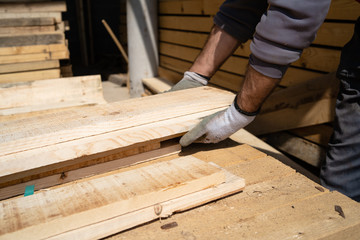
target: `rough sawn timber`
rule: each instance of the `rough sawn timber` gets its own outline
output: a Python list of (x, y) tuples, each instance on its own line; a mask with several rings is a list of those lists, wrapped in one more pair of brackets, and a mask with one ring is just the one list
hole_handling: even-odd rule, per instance
[(0, 232), (0, 239), (45, 239), (72, 230), (110, 219), (140, 209), (151, 206), (192, 193), (215, 186), (225, 182), (225, 174), (221, 169), (191, 156), (153, 164), (141, 168), (70, 184), (47, 191), (38, 192), (33, 195), (22, 198), (17, 198), (1, 201), (0, 206), (2, 226)]
[[(102, 155), (115, 150), (124, 150), (155, 141), (162, 141), (180, 136), (196, 124), (203, 117), (227, 107), (233, 102), (234, 94), (226, 91), (208, 87), (198, 88), (168, 93), (137, 99), (88, 107), (24, 119), (1, 123), (0, 132), (0, 185), (18, 178), (55, 169), (60, 166), (68, 165), (75, 159), (90, 160), (98, 154)], [(20, 130), (18, 126), (22, 126)]]

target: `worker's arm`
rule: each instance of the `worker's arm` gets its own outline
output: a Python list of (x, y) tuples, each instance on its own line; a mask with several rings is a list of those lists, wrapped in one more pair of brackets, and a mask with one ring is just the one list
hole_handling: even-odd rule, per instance
[[(218, 142), (228, 137), (233, 133), (249, 124), (254, 118), (261, 105), (277, 84), (285, 73), (287, 68), (290, 63), (295, 61), (299, 58), (303, 48), (307, 47), (314, 40), (316, 32), (324, 20), (330, 4), (330, 0), (320, 0), (316, 1), (310, 0), (302, 1), (276, 0), (268, 0), (270, 5), (266, 13), (262, 15), (260, 22), (257, 26), (251, 46), (252, 53), (249, 59), (249, 67), (243, 84), (236, 100), (228, 109), (208, 117), (183, 137), (180, 142), (184, 147), (201, 137), (201, 142), (212, 143)], [(235, 1), (225, 1), (214, 21), (219, 26), (223, 29), (229, 29), (224, 35), (231, 33), (235, 36), (234, 32), (231, 32), (231, 20), (228, 18), (234, 19), (238, 15), (232, 11)], [(221, 51), (221, 45), (214, 45), (210, 55)], [(239, 5), (249, 1), (237, 1)], [(238, 8), (234, 8), (244, 10), (243, 5)], [(206, 56), (206, 52), (202, 55)]]

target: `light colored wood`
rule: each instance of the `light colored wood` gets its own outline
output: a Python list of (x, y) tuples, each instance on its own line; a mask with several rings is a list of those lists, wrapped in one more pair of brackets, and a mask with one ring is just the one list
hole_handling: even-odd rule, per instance
[(62, 21), (62, 17), (61, 12), (25, 12), (23, 13), (1, 13), (0, 15), (0, 19), (5, 19), (24, 18), (52, 18), (56, 21), (55, 22), (59, 23)]
[[(119, 216), (104, 222), (101, 222), (62, 234), (50, 239), (97, 239), (105, 237), (133, 227), (160, 217), (156, 214), (153, 206), (151, 206), (125, 215)], [(159, 204), (162, 210), (159, 216), (162, 218), (171, 216), (173, 213), (186, 210), (209, 202), (217, 199), (222, 198), (241, 191), (245, 185), (245, 180), (226, 171), (226, 181), (215, 188), (210, 188), (193, 193), (174, 199)]]
[[(36, 111), (73, 106), (77, 106), (89, 104), (94, 104), (105, 103), (102, 92), (101, 76), (97, 75), (92, 76), (66, 78), (48, 79), (44, 80), (25, 82), (9, 83), (15, 81), (6, 81), (2, 84), (0, 84), (0, 97), (2, 100), (0, 104), (0, 115), (6, 115)], [(31, 76), (31, 72), (20, 73), (26, 76)], [(5, 74), (0, 76), (0, 80)], [(61, 73), (57, 70), (58, 75)]]
[(34, 12), (66, 12), (66, 3), (63, 1), (59, 1), (55, 2), (40, 2), (20, 3), (0, 3), (0, 13), (13, 13)]
[(321, 145), (319, 146), (327, 147), (331, 136), (333, 132), (333, 128), (329, 125), (322, 124), (320, 125), (310, 126), (308, 127), (296, 129), (289, 131), (292, 134), (305, 139), (312, 142)]
[(173, 84), (172, 84), (164, 79), (158, 78), (145, 78), (143, 79), (142, 80), (143, 84), (153, 92), (156, 93), (161, 93), (166, 91), (170, 89), (171, 88)]
[(313, 43), (316, 44), (326, 45), (329, 46), (342, 47), (350, 40), (353, 34), (354, 28), (354, 24), (352, 23), (338, 23), (326, 22), (322, 24), (317, 33), (316, 38)]
[(160, 143), (156, 143), (141, 148), (133, 149), (129, 152), (134, 155), (120, 157), (117, 159), (80, 168), (80, 165), (70, 170), (54, 174), (49, 172), (49, 176), (43, 175), (39, 178), (34, 180), (26, 181), (28, 179), (17, 179), (20, 183), (1, 188), (0, 195), (0, 200), (5, 199), (19, 195), (22, 195), (26, 186), (34, 185), (35, 191), (48, 188), (53, 186), (70, 182), (87, 177), (104, 173), (128, 166), (152, 160), (157, 158), (166, 156), (171, 154), (175, 154), (181, 151), (181, 148), (179, 144), (175, 144), (166, 146), (160, 148)]
[(322, 161), (325, 160), (326, 152), (324, 148), (316, 144), (310, 142), (304, 139), (297, 137), (286, 132), (279, 132), (270, 134), (265, 137), (265, 141), (274, 147), (311, 165), (319, 169)]
[(13, 47), (17, 46), (38, 45), (60, 44), (66, 45), (65, 42), (65, 36), (63, 32), (57, 31), (58, 32), (48, 33), (42, 33), (30, 35), (26, 35), (6, 36), (0, 36), (0, 47)]
[(57, 51), (53, 52), (37, 53), (26, 54), (12, 55), (6, 55), (0, 56), (0, 64), (20, 63), (38, 61), (53, 60), (64, 59), (68, 59), (69, 57), (69, 51), (67, 50), (65, 51)]
[(164, 162), (152, 164), (141, 168), (73, 184), (43, 192), (38, 192), (31, 196), (7, 200), (0, 202), (4, 213), (0, 232), (2, 239), (19, 238), (35, 239), (46, 238), (68, 231), (106, 220), (127, 213), (205, 189), (225, 182), (225, 176), (221, 169), (190, 156)]
[(30, 62), (25, 63), (5, 64), (1, 64), (0, 67), (0, 74), (7, 73), (22, 72), (36, 70), (50, 69), (59, 68), (60, 66), (59, 60), (48, 60), (50, 61)]
[(231, 140), (235, 141), (240, 144), (245, 144), (249, 145), (266, 154), (280, 161), (288, 166), (292, 167), (294, 169), (298, 172), (307, 177), (313, 181), (317, 183), (320, 183), (320, 178), (308, 170), (298, 164), (283, 154), (272, 146), (262, 140), (261, 140), (255, 136), (244, 129), (242, 129), (237, 132), (231, 135), (230, 138)]
[[(208, 87), (203, 87), (151, 96), (140, 99), (133, 99), (116, 103), (101, 105), (64, 112), (60, 114), (52, 114), (16, 121), (1, 123), (1, 157), (0, 161), (2, 182), (8, 181), (15, 178), (12, 174), (30, 171), (42, 171), (41, 167), (55, 168), (57, 164), (64, 164), (73, 159), (90, 156), (102, 152), (120, 148), (124, 149), (146, 141), (162, 141), (182, 135), (197, 123), (203, 117), (227, 107), (233, 102), (234, 95), (229, 92)], [(21, 125), (21, 130), (17, 127)], [(17, 164), (18, 160), (22, 164)], [(36, 155), (36, 161), (33, 160)]]
[(9, 83), (22, 82), (40, 80), (56, 78), (60, 78), (60, 69), (46, 69), (48, 70), (30, 71), (26, 72), (14, 73), (1, 74), (0, 77), (0, 83)]
[(181, 0), (177, 1), (159, 1), (159, 13), (164, 14), (194, 14), (199, 15), (204, 13), (203, 10), (203, 1), (201, 0)]
[(0, 27), (10, 27), (29, 26), (42, 26), (53, 25), (55, 24), (55, 20), (51, 17), (39, 17), (35, 18), (31, 17), (32, 18), (21, 18), (1, 19), (0, 17)]
[(277, 91), (271, 94), (269, 98), (265, 102), (262, 107), (261, 113), (265, 113), (274, 111), (286, 108), (296, 108), (300, 105), (309, 102), (315, 102), (322, 99), (329, 98), (336, 98), (337, 96), (339, 85), (339, 81), (336, 77), (334, 72), (329, 74), (323, 75), (321, 77), (308, 80), (306, 82), (288, 87), (288, 88)]
[(294, 108), (287, 108), (272, 112), (262, 114), (256, 117), (256, 118), (251, 124), (246, 127), (247, 130), (256, 135), (264, 134), (286, 130), (315, 125), (319, 124), (324, 123), (332, 122), (334, 118), (335, 114), (335, 104), (336, 98), (330, 98), (326, 99), (323, 99), (315, 102), (302, 104)]
[(54, 32), (55, 30), (55, 25), (50, 25), (48, 26), (34, 26), (16, 27), (1, 27), (0, 30), (0, 36), (9, 35), (16, 35), (33, 34), (47, 32)]

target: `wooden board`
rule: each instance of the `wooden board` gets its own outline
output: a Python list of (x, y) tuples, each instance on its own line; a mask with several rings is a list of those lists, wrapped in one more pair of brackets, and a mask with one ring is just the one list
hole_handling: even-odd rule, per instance
[(279, 132), (277, 133), (273, 133), (265, 136), (263, 139), (268, 143), (279, 150), (287, 153), (287, 154), (295, 157), (317, 168), (321, 168), (321, 163), (325, 160), (326, 152), (325, 147), (320, 146), (307, 140), (293, 135), (287, 132)]
[[(207, 87), (162, 94), (141, 99), (137, 99), (73, 110), (9, 122), (1, 123), (1, 141), (0, 145), (1, 153), (0, 162), (1, 168), (1, 184), (6, 183), (18, 178), (56, 169), (60, 166), (68, 166), (75, 159), (82, 161), (90, 160), (98, 155), (113, 151), (126, 150), (127, 148), (153, 141), (162, 141), (182, 135), (197, 123), (200, 118), (221, 110), (229, 106), (233, 100), (234, 95), (228, 92)], [(21, 125), (21, 130), (17, 127)], [(149, 108), (146, 106), (154, 106)]]
[(34, 71), (30, 71), (17, 73), (13, 73), (1, 74), (0, 77), (0, 84), (3, 83), (10, 83), (21, 82), (32, 81), (48, 79), (56, 78), (60, 78), (60, 70), (59, 68), (57, 69), (50, 69)]
[(39, 2), (19, 3), (0, 3), (0, 13), (14, 13), (35, 12), (66, 12), (66, 3), (63, 1), (58, 1), (54, 2)]
[(69, 58), (69, 51), (67, 50), (65, 51), (57, 51), (53, 52), (35, 53), (28, 54), (12, 55), (6, 55), (0, 56), (0, 64), (19, 63), (27, 62), (40, 61), (50, 60), (67, 59)]
[(55, 20), (53, 18), (49, 17), (39, 17), (35, 18), (31, 17), (32, 18), (18, 18), (4, 19), (0, 19), (0, 27), (10, 27), (29, 26), (40, 26), (53, 25), (55, 24)]
[(13, 35), (17, 35), (32, 34), (48, 32), (53, 32), (56, 30), (55, 25), (51, 25), (47, 26), (34, 26), (16, 27), (0, 27), (0, 36)]
[(65, 37), (63, 32), (53, 32), (55, 33), (51, 33), (37, 34), (30, 35), (4, 36), (0, 36), (0, 47), (9, 47), (20, 46), (35, 45), (39, 45), (60, 44), (65, 44)]
[[(204, 161), (214, 162), (233, 174), (246, 179), (246, 186), (242, 194), (234, 194), (224, 199), (220, 199), (210, 204), (195, 208), (191, 210), (172, 215), (171, 218), (155, 221), (112, 236), (110, 240), (137, 239), (164, 240), (173, 239), (228, 239), (232, 240), (243, 239), (306, 239), (357, 239), (360, 233), (360, 204), (335, 191), (331, 192), (323, 187), (312, 181), (271, 157), (260, 151), (246, 145), (240, 145), (233, 141), (228, 140), (215, 145), (196, 144), (183, 150), (181, 154), (185, 155), (191, 154)], [(335, 209), (335, 205), (341, 206), (346, 218), (342, 218)], [(165, 225), (174, 222), (178, 223), (176, 227), (164, 229)], [(168, 160), (168, 157), (156, 161)]]
[(339, 82), (333, 73), (320, 78), (314, 79), (301, 84), (297, 85), (275, 92), (267, 99), (262, 108), (261, 112), (256, 118), (246, 129), (256, 135), (269, 133), (314, 125), (330, 122), (334, 119), (335, 103), (338, 90)]
[[(89, 76), (66, 78), (49, 79), (45, 80), (25, 82), (11, 83), (9, 81), (6, 83), (0, 84), (0, 97), (2, 100), (0, 104), (0, 115), (8, 115), (29, 112), (73, 106), (77, 106), (91, 104), (96, 104), (105, 103), (102, 92), (101, 76), (97, 75)], [(26, 72), (25, 75), (31, 75), (31, 72)], [(0, 80), (5, 74), (0, 76)]]
[(163, 79), (157, 78), (145, 78), (143, 79), (142, 80), (143, 84), (148, 88), (154, 93), (161, 93), (167, 91), (171, 88), (173, 84)]
[(49, 60), (49, 61), (29, 62), (25, 63), (7, 64), (1, 64), (0, 67), (0, 74), (7, 73), (22, 72), (35, 70), (50, 69), (59, 68), (60, 66), (59, 60)]
[(24, 18), (52, 18), (56, 21), (55, 22), (59, 23), (62, 21), (62, 17), (61, 12), (25, 12), (23, 13), (1, 13), (0, 15), (0, 19), (5, 19)]
[(66, 51), (67, 49), (66, 45), (62, 44), (49, 44), (45, 45), (38, 45), (20, 46), (16, 46), (6, 47), (0, 48), (0, 55), (10, 55), (23, 54), (40, 53), (44, 53), (60, 51)]
[(83, 178), (108, 172), (155, 159), (166, 156), (171, 154), (175, 154), (181, 151), (181, 146), (173, 141), (169, 141), (161, 143), (157, 142), (127, 150), (119, 153), (111, 154), (105, 156), (94, 160), (95, 165), (80, 163), (76, 163), (76, 160), (73, 165), (48, 174), (43, 173), (38, 178), (32, 177), (33, 180), (29, 180), (32, 178), (25, 178), (19, 179), (10, 186), (1, 188), (0, 195), (0, 200), (24, 194), (25, 187), (33, 184), (36, 191), (58, 185), (78, 180)]
[(38, 192), (31, 196), (1, 201), (2, 218), (1, 239), (8, 239), (15, 238), (40, 239), (51, 237), (72, 230), (119, 216), (142, 208), (147, 207), (185, 195), (199, 191), (225, 182), (225, 176), (221, 169), (189, 156), (165, 162), (159, 163), (128, 171), (76, 183), (46, 191)]
[[(174, 213), (193, 208), (207, 203), (239, 192), (244, 188), (245, 184), (244, 179), (225, 171), (226, 178), (225, 182), (213, 188), (210, 188), (167, 201), (157, 205), (149, 207), (120, 216), (114, 218), (109, 220), (64, 233), (50, 239), (97, 239), (105, 237), (136, 226), (149, 221), (170, 216)], [(154, 213), (155, 206), (162, 209), (160, 214)]]

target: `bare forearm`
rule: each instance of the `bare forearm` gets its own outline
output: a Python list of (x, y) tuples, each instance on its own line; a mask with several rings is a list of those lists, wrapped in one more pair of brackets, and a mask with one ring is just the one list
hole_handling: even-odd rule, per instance
[(235, 50), (239, 46), (240, 42), (217, 26), (215, 24), (211, 31), (207, 41), (204, 46), (201, 52), (194, 62), (189, 71), (195, 72), (203, 75), (208, 77), (212, 77), (219, 68), (226, 60)]
[(237, 98), (237, 103), (241, 110), (251, 113), (256, 112), (260, 108), (262, 104), (265, 100), (270, 94), (277, 85), (281, 79), (279, 79), (268, 77), (260, 73), (255, 70), (249, 65), (246, 74), (245, 78), (243, 82)]

